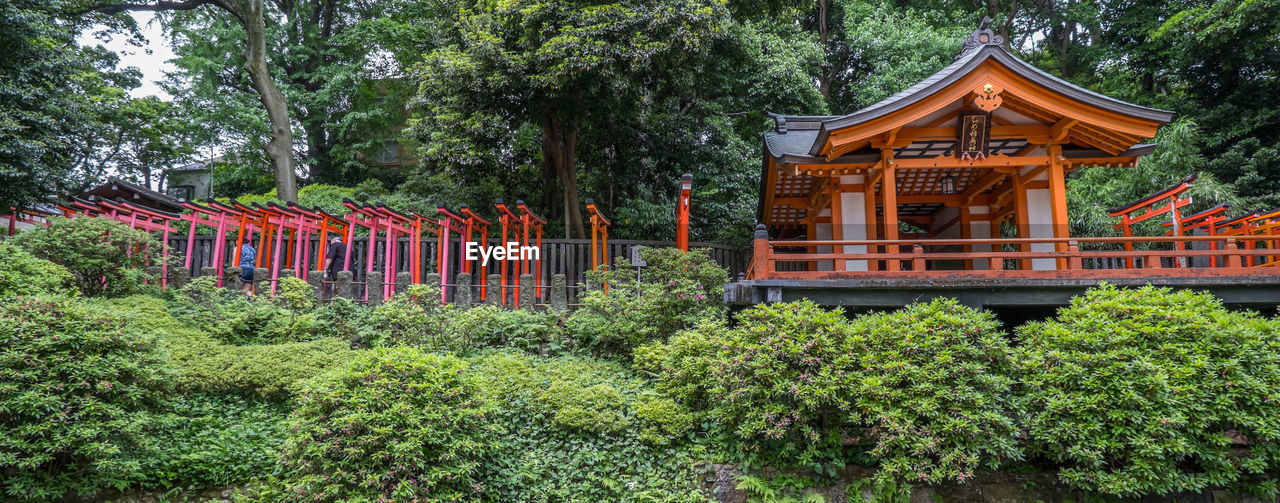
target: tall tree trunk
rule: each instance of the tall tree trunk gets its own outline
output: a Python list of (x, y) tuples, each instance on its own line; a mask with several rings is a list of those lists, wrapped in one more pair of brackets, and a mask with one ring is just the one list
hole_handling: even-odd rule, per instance
[(272, 163), (278, 198), (283, 201), (297, 202), (297, 183), (293, 163), (292, 146), (293, 140), (289, 115), (285, 98), (271, 77), (267, 63), (264, 0), (248, 0), (241, 3), (246, 11), (241, 18), (248, 35), (245, 56), (245, 68), (249, 72), (253, 86), (267, 111), (272, 131), (272, 139), (267, 143), (265, 150)]
[(576, 181), (576, 145), (577, 137), (576, 124), (572, 124), (566, 129), (552, 108), (543, 113), (543, 156), (551, 159), (563, 189), (564, 218), (565, 226), (571, 238), (578, 239), (585, 239), (585, 228), (580, 208), (578, 188)]
[(830, 92), (832, 62), (831, 52), (828, 46), (829, 39), (827, 17), (828, 19), (828, 7), (827, 0), (818, 0), (818, 14), (817, 27), (820, 45), (824, 53), (823, 63), (818, 74), (819, 86), (819, 91), (825, 102), (830, 103)]

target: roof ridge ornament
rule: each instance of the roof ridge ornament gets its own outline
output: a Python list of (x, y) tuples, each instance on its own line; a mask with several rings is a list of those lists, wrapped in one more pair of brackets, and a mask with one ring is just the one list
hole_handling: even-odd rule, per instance
[(993, 20), (988, 16), (984, 16), (978, 28), (968, 37), (963, 42), (962, 49), (955, 59), (959, 59), (963, 55), (977, 48), (988, 45), (1001, 46), (1004, 44), (1004, 38), (996, 34), (989, 27)]

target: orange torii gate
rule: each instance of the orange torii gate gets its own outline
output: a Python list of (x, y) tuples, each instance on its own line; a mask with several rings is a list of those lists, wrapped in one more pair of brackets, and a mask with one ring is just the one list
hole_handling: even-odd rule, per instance
[[(241, 209), (210, 201), (210, 206), (205, 206), (192, 202), (182, 202), (181, 206), (190, 212), (183, 215), (181, 219), (189, 223), (184, 265), (188, 270), (193, 266), (195, 238), (200, 225), (205, 225), (214, 229), (214, 237), (212, 244), (213, 257), (211, 263), (213, 267), (221, 269), (225, 256), (225, 232), (232, 227), (236, 228), (239, 237), (234, 252), (234, 260), (238, 265), (240, 248), (246, 226), (251, 225), (248, 220), (249, 216)], [(217, 286), (223, 286), (223, 275), (220, 269), (217, 275)]]
[(689, 222), (691, 186), (693, 178), (691, 174), (684, 174), (681, 178), (681, 190), (677, 207), (677, 226), (676, 247), (681, 250), (687, 252), (689, 251), (689, 239), (688, 234)]
[[(479, 235), (479, 242), (482, 246), (487, 245), (489, 227), (492, 223), (476, 214), (467, 204), (461, 204), (458, 211), (465, 219), (465, 235), (463, 241), (463, 246), (472, 241), (473, 231)], [(480, 276), (479, 283), (481, 300), (486, 299), (487, 289), (487, 265), (482, 261), (480, 265)], [(463, 256), (462, 265), (462, 273), (468, 274), (472, 273), (471, 261), (465, 259), (466, 255), (465, 248), (462, 252)]]
[[(1196, 213), (1182, 217), (1182, 221), (1176, 225), (1172, 220), (1163, 222), (1161, 226), (1179, 228), (1183, 234), (1199, 230), (1204, 231), (1208, 236), (1217, 236), (1217, 225), (1226, 220), (1226, 214), (1230, 209), (1230, 203), (1223, 203)], [(1210, 264), (1214, 267), (1218, 267), (1218, 257), (1210, 257)], [(1217, 250), (1218, 246), (1216, 241), (1211, 241), (1208, 246), (1212, 250)], [(1170, 236), (1178, 235), (1171, 229), (1165, 233)]]
[[(501, 247), (505, 247), (509, 239), (511, 226), (518, 224), (520, 222), (519, 217), (500, 199), (496, 199), (495, 204), (498, 214), (498, 219), (501, 229), (501, 240), (498, 245)], [(509, 273), (509, 261), (503, 259), (501, 268), (500, 297), (500, 304), (506, 305), (507, 292), (509, 284), (511, 280)], [(518, 303), (518, 286), (514, 300)]]
[[(540, 299), (544, 296), (541, 288), (542, 270), (542, 262), (541, 257), (543, 229), (547, 221), (533, 213), (523, 200), (517, 200), (517, 207), (520, 212), (521, 225), (523, 230), (521, 242), (520, 265), (520, 275), (532, 273), (533, 267), (528, 261), (535, 259), (525, 257), (523, 250), (528, 247), (531, 239), (530, 233), (531, 229), (535, 235), (534, 240), (538, 252), (536, 272), (534, 272), (534, 281), (535, 297)], [(516, 308), (518, 306), (519, 285), (517, 281), (516, 293), (517, 297)]]
[(440, 235), (440, 224), (438, 220), (414, 212), (412, 215), (415, 221), (414, 233), (411, 242), (413, 250), (411, 252), (413, 264), (411, 268), (414, 284), (422, 284), (421, 273), (422, 250), (421, 246), (423, 242), (422, 237), (425, 232)]
[[(1162, 216), (1167, 214), (1175, 224), (1172, 232), (1176, 235), (1181, 235), (1180, 225), (1182, 221), (1180, 209), (1192, 203), (1190, 198), (1180, 198), (1179, 196), (1192, 187), (1197, 175), (1192, 175), (1185, 178), (1176, 184), (1128, 205), (1108, 210), (1110, 216), (1121, 218), (1121, 222), (1115, 225), (1115, 229), (1121, 230), (1125, 237), (1133, 237), (1132, 226), (1137, 223)], [(1134, 263), (1132, 257), (1126, 257), (1126, 268), (1134, 268)], [(1123, 248), (1127, 251), (1133, 251), (1132, 241), (1126, 241)], [(1179, 243), (1174, 242), (1175, 250), (1180, 248)]]
[(603, 267), (606, 272), (609, 268), (608, 249), (608, 228), (611, 223), (602, 213), (592, 199), (588, 198), (586, 201), (586, 206), (590, 217), (589, 219), (592, 226), (592, 262), (591, 266), (593, 271), (597, 270), (599, 267)]
[[(1264, 213), (1260, 213), (1248, 219), (1250, 225), (1249, 232), (1250, 235), (1273, 236), (1280, 234), (1280, 209), (1275, 209)], [(1265, 244), (1267, 248), (1274, 250), (1280, 249), (1280, 240), (1273, 240), (1261, 242), (1253, 240), (1251, 249), (1256, 249), (1259, 244)], [(1280, 265), (1274, 256), (1267, 256), (1261, 264), (1251, 263), (1251, 265), (1272, 266)]]

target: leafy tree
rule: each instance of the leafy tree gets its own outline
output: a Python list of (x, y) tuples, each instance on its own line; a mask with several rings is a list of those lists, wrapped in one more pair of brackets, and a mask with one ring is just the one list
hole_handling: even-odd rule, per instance
[[(635, 104), (644, 94), (643, 82), (681, 69), (680, 65), (721, 36), (728, 15), (723, 2), (693, 3), (677, 0), (656, 0), (633, 4), (547, 3), (537, 0), (489, 4), (455, 0), (440, 9), (446, 15), (437, 34), (442, 43), (416, 69), (422, 84), (415, 105), (414, 135), (424, 143), (424, 158), (456, 172), (473, 169), (494, 170), (509, 139), (522, 131), (537, 131), (542, 155), (541, 168), (543, 186), (559, 182), (564, 196), (557, 206), (563, 208), (565, 226), (573, 237), (584, 237), (579, 190), (578, 152), (582, 132), (594, 125), (613, 121), (617, 111), (603, 106), (620, 102)], [(552, 207), (551, 200), (543, 200), (544, 207)]]
[(140, 289), (148, 275), (143, 269), (149, 259), (159, 263), (164, 245), (145, 231), (133, 229), (122, 223), (105, 218), (57, 218), (52, 220), (51, 225), (26, 231), (13, 238), (14, 242), (27, 250), (34, 256), (60, 265), (73, 275), (76, 287), (86, 296), (127, 294)]
[(219, 9), (227, 16), (234, 18), (246, 34), (243, 56), (245, 69), (249, 76), (251, 85), (268, 115), (271, 140), (264, 145), (264, 150), (271, 161), (277, 189), (282, 199), (288, 201), (297, 201), (297, 184), (292, 150), (293, 138), (289, 113), (286, 98), (273, 78), (268, 64), (269, 50), (267, 26), (268, 10), (266, 0), (161, 0), (127, 3), (94, 1), (85, 2), (81, 14), (92, 11), (107, 14), (115, 14), (131, 11), (185, 11), (207, 6)]

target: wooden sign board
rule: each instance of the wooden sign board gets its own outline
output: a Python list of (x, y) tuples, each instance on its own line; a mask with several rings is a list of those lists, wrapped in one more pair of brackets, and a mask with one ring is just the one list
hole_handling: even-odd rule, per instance
[(958, 130), (955, 156), (962, 159), (972, 159), (985, 158), (988, 154), (991, 127), (990, 120), (990, 114), (984, 112), (966, 111), (959, 114)]

